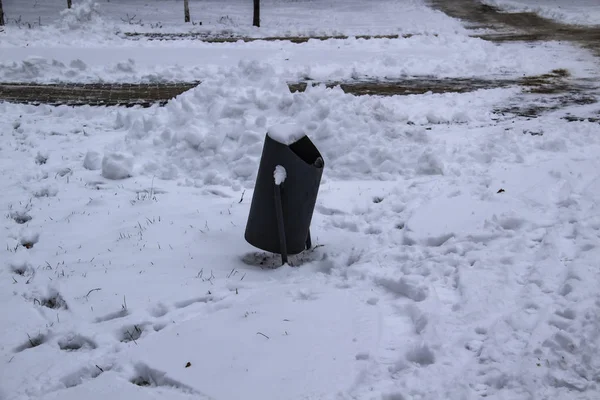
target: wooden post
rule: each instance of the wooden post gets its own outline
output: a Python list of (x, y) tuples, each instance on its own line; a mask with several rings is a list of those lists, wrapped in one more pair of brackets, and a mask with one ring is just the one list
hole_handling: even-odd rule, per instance
[(2, 0), (0, 0), (0, 26), (6, 25), (5, 24), (3, 9), (2, 4)]
[(190, 16), (189, 4), (189, 0), (184, 0), (184, 21), (187, 23), (189, 23), (191, 19)]
[(253, 21), (253, 26), (260, 27), (260, 0), (254, 0), (254, 4)]
[(67, 5), (68, 9), (71, 9), (72, 7), (72, 0), (67, 0)]

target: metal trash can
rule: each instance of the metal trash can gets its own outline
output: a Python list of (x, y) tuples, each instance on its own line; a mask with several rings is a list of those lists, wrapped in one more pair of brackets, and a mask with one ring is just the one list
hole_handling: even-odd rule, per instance
[[(311, 140), (304, 134), (289, 144), (273, 139), (270, 129), (265, 139), (245, 234), (246, 241), (252, 245), (265, 251), (281, 254), (283, 263), (287, 263), (287, 254), (297, 254), (311, 247), (310, 226), (324, 166), (323, 158)], [(282, 184), (276, 184), (276, 180), (283, 178), (274, 176), (276, 170), (285, 172)]]

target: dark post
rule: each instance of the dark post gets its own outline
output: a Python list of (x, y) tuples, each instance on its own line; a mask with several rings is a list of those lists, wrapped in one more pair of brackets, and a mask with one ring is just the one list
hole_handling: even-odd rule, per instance
[(253, 26), (260, 27), (260, 0), (254, 0), (254, 4), (253, 21)]
[(282, 264), (287, 264), (288, 260), (287, 245), (287, 241), (285, 233), (285, 227), (283, 210), (282, 201), (281, 190), (281, 185), (275, 184), (275, 201), (276, 215), (278, 226), (280, 252), (282, 259)]
[(6, 25), (5, 24), (3, 9), (2, 4), (2, 0), (0, 0), (0, 26)]
[[(244, 238), (252, 245), (265, 251), (281, 254), (283, 264), (287, 264), (288, 256), (298, 254), (312, 247), (310, 227), (324, 166), (323, 158), (310, 139), (305, 135), (292, 144), (285, 144), (275, 140), (267, 133), (257, 175)], [(285, 173), (282, 181), (277, 173), (277, 168), (283, 168)]]
[(67, 0), (67, 5), (68, 9), (71, 9), (72, 7), (72, 0)]
[(184, 0), (184, 21), (187, 23), (189, 23), (191, 19), (190, 19), (189, 0)]

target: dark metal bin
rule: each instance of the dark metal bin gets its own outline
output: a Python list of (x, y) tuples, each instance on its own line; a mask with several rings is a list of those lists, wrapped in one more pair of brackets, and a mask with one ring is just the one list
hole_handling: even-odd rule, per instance
[[(310, 226), (324, 166), (323, 158), (307, 135), (287, 146), (273, 139), (267, 134), (265, 140), (257, 177), (245, 234), (245, 239), (254, 246), (263, 250), (282, 255), (283, 263), (287, 263), (287, 254), (297, 254), (311, 247)], [(284, 166), (287, 175), (285, 181), (280, 185), (275, 185), (274, 172), (277, 165)]]

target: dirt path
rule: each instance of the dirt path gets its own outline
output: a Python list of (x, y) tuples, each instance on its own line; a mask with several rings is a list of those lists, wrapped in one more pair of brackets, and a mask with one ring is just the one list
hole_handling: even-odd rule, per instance
[[(343, 35), (331, 36), (280, 36), (258, 37), (231, 36), (231, 35), (204, 33), (148, 33), (126, 32), (123, 35), (126, 39), (137, 40), (143, 39), (153, 41), (197, 40), (209, 43), (234, 43), (240, 41), (244, 42), (267, 41), (287, 41), (297, 44), (305, 43), (311, 40), (317, 40), (322, 41), (335, 39), (340, 40), (345, 40), (351, 37)], [(373, 39), (388, 39), (411, 38), (414, 34), (407, 34), (401, 35), (393, 34), (391, 35), (357, 35), (352, 37), (359, 39), (369, 40)]]
[[(83, 105), (104, 106), (137, 106), (148, 107), (154, 104), (164, 105), (171, 99), (200, 84), (200, 82), (147, 84), (46, 84), (24, 83), (0, 83), (0, 101), (5, 101), (24, 104), (41, 104), (79, 106)], [(463, 93), (480, 89), (504, 87), (518, 85), (520, 81), (516, 80), (454, 79), (444, 79), (427, 78), (423, 79), (409, 79), (394, 81), (384, 81), (328, 82), (323, 83), (330, 88), (339, 85), (344, 92), (356, 95), (381, 95), (385, 96), (419, 94), (430, 92), (437, 93), (452, 92)], [(310, 82), (288, 83), (291, 92), (304, 92)], [(553, 83), (536, 81), (530, 86), (532, 90), (546, 90), (547, 85)]]
[[(77, 83), (53, 84), (18, 83), (0, 83), (0, 101), (27, 104), (43, 104), (77, 106), (83, 105), (104, 106), (137, 106), (148, 107), (154, 104), (164, 105), (171, 99), (200, 84), (200, 82), (144, 84), (119, 84), (103, 83), (81, 84)], [(419, 77), (391, 81), (371, 80), (339, 82), (322, 82), (329, 88), (339, 86), (344, 92), (358, 96), (367, 95), (379, 95), (383, 96), (454, 92), (461, 93), (484, 89), (520, 86), (526, 93), (549, 94), (566, 92), (582, 92), (586, 86), (570, 80), (567, 72), (563, 70), (556, 70), (540, 76), (531, 76), (518, 79), (441, 78)], [(303, 92), (311, 82), (289, 82), (288, 86), (291, 92)]]
[[(427, 0), (432, 7), (443, 12), (451, 17), (462, 20), (468, 28), (473, 29), (476, 37), (495, 42), (520, 41), (534, 42), (555, 40), (560, 41), (566, 41), (590, 50), (595, 56), (600, 57), (600, 26), (582, 26), (565, 24), (544, 18), (534, 13), (527, 12), (507, 13), (495, 7), (483, 4), (478, 0)], [(513, 104), (496, 110), (499, 115), (509, 114), (530, 118), (534, 118), (545, 112), (559, 109), (576, 104), (593, 104), (599, 101), (600, 89), (599, 79), (575, 80), (567, 79), (561, 84), (543, 86), (541, 90), (524, 90), (523, 94), (514, 99)], [(475, 30), (484, 31), (480, 33)]]
[(102, 106), (137, 106), (148, 107), (154, 104), (164, 105), (172, 98), (198, 85), (200, 82), (180, 83), (134, 84), (114, 84), (109, 83), (97, 84), (46, 84), (24, 83), (0, 83), (0, 102), (4, 101), (25, 104), (41, 104), (79, 106), (83, 105)]
[(430, 5), (452, 17), (463, 20), (471, 28), (483, 28), (496, 31), (488, 34), (476, 35), (484, 39), (498, 42), (507, 41), (544, 41), (551, 40), (570, 41), (592, 50), (596, 55), (600, 56), (600, 26), (590, 27), (564, 24), (543, 18), (536, 14), (528, 12), (509, 13), (503, 12), (493, 6), (485, 5), (476, 0), (429, 0)]

